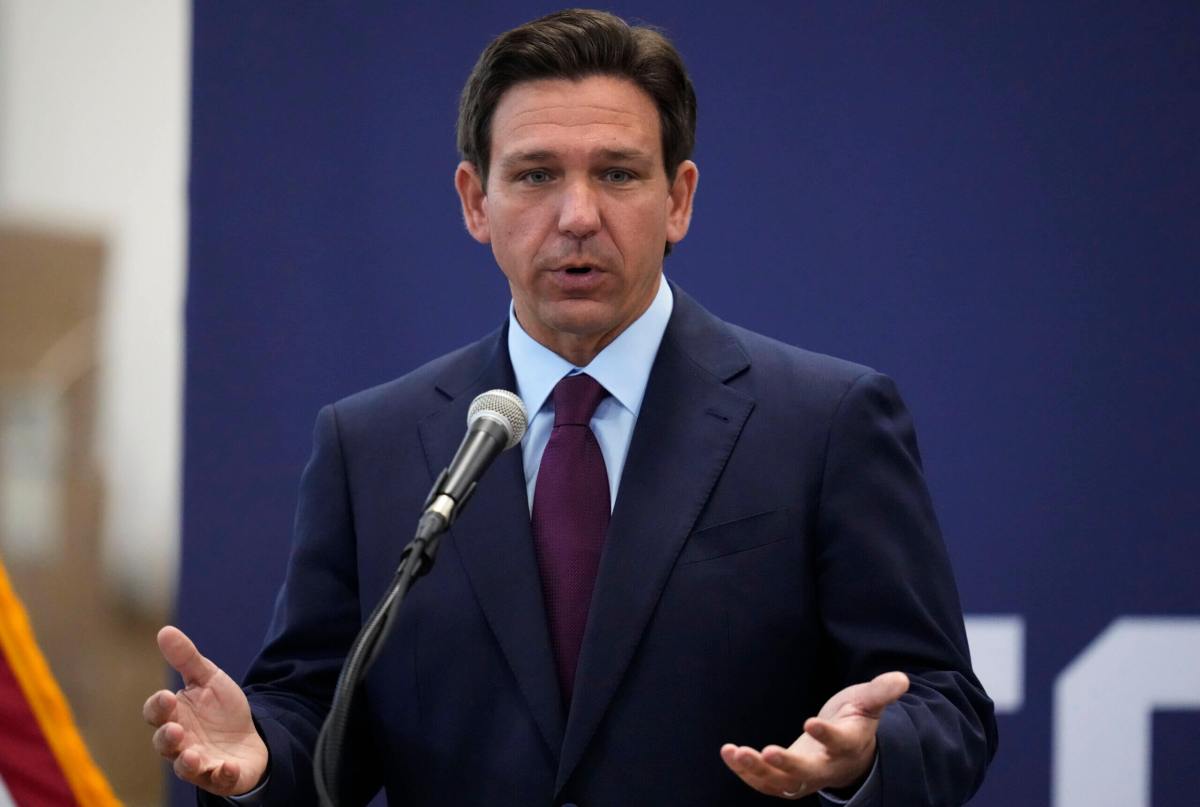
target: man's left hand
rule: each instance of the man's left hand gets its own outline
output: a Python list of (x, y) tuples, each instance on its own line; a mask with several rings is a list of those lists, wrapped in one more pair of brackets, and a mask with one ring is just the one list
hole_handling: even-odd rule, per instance
[(750, 786), (767, 795), (793, 799), (807, 796), (821, 789), (842, 788), (861, 783), (871, 770), (876, 752), (876, 728), (885, 707), (899, 699), (909, 688), (908, 676), (900, 672), (890, 672), (878, 676), (869, 682), (850, 686), (831, 697), (816, 717), (810, 718), (804, 724), (804, 733), (788, 748), (770, 744), (760, 751), (750, 747), (727, 744), (721, 747), (721, 756), (727, 766)]

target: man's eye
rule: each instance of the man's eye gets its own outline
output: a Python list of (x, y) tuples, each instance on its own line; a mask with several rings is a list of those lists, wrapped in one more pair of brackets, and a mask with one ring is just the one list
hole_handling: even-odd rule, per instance
[(617, 184), (622, 184), (630, 181), (635, 178), (630, 171), (623, 169), (612, 169), (605, 173), (606, 181)]
[(550, 173), (544, 170), (533, 170), (523, 174), (521, 178), (525, 183), (537, 185), (550, 181), (551, 177)]

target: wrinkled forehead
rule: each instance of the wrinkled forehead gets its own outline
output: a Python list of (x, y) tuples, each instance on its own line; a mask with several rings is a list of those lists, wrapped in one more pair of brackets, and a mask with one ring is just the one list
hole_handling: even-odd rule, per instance
[(627, 79), (607, 76), (594, 76), (578, 80), (548, 79), (520, 82), (504, 92), (494, 112), (491, 125), (491, 155), (493, 162), (517, 151), (571, 151), (590, 148), (619, 148), (650, 152), (657, 157), (661, 152), (659, 115), (653, 101), (647, 93)]

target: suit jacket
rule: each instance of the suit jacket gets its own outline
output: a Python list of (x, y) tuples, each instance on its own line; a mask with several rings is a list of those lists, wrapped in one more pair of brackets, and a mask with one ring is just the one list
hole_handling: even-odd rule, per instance
[[(911, 419), (889, 379), (866, 368), (788, 346), (716, 319), (675, 286), (675, 306), (648, 383), (606, 539), (569, 712), (560, 699), (534, 553), (520, 451), (503, 453), (443, 541), (435, 568), (410, 591), (383, 654), (360, 689), (343, 776), (347, 804), (363, 803), (382, 785), (392, 805), (746, 805), (780, 803), (753, 791), (727, 770), (718, 753), (722, 743), (789, 745), (830, 694), (894, 668), (910, 673), (911, 690), (885, 713), (877, 731), (883, 803), (904, 806), (962, 804), (978, 786), (997, 742), (991, 703), (971, 671), (958, 596), (923, 477)], [(252, 709), (272, 753), (265, 804), (314, 804), (310, 754), (348, 646), (391, 580), (430, 485), (458, 448), (469, 402), (483, 390), (515, 387), (503, 329), (396, 380), (324, 408), (316, 423), (313, 454), (303, 476), (292, 555), (267, 640), (245, 681)]]

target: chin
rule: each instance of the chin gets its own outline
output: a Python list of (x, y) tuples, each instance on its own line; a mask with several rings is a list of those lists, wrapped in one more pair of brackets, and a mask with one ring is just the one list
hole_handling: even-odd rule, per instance
[(614, 326), (618, 318), (615, 311), (607, 304), (588, 299), (572, 299), (556, 302), (546, 307), (546, 315), (541, 319), (554, 330), (580, 336), (602, 333)]

